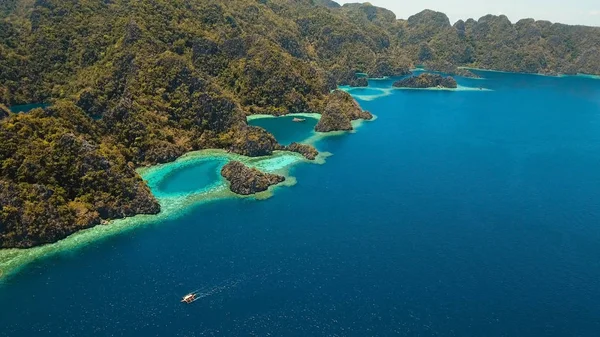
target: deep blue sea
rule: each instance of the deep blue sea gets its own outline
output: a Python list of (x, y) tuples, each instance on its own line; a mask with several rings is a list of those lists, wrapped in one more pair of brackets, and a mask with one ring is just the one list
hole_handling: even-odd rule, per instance
[[(553, 78), (540, 76), (483, 72), (484, 80), (458, 79), (461, 86), (491, 89), (468, 91), (389, 90), (393, 81), (371, 81), (372, 88), (353, 91), (362, 106), (377, 115), (377, 121), (363, 124), (356, 133), (322, 139), (316, 147), (333, 154), (324, 165), (301, 164), (290, 171), (299, 181), (295, 186), (279, 188), (269, 200), (233, 199), (201, 205), (181, 218), (130, 231), (75, 251), (50, 257), (32, 264), (0, 286), (0, 336), (472, 336), (476, 337), (525, 336), (600, 336), (600, 80), (578, 77)], [(162, 186), (163, 190), (196, 189), (208, 183), (214, 172), (205, 162), (201, 168), (173, 173)], [(286, 128), (302, 127), (282, 119), (271, 119), (264, 125), (288, 142)], [(203, 297), (189, 306), (178, 302), (185, 293), (199, 289)]]

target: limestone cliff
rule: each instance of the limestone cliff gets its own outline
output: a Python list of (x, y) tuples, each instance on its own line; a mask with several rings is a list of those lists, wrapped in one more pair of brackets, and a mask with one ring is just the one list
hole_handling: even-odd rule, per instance
[(224, 166), (221, 171), (222, 176), (229, 181), (231, 191), (237, 194), (244, 195), (251, 195), (260, 192), (266, 191), (269, 187), (285, 181), (285, 177), (279, 175), (264, 173), (254, 168), (249, 168), (242, 163), (237, 161), (232, 161)]

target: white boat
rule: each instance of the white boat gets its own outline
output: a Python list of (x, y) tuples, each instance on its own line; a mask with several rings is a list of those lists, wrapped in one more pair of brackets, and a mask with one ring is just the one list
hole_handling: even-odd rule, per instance
[(188, 294), (183, 297), (181, 301), (183, 303), (189, 304), (193, 302), (197, 299), (195, 294), (191, 293), (193, 294)]

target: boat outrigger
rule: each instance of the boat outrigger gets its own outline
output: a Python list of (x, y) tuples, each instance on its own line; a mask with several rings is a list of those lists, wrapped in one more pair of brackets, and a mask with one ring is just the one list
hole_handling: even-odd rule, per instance
[(196, 294), (192, 293), (184, 296), (181, 301), (183, 303), (189, 304), (197, 300)]

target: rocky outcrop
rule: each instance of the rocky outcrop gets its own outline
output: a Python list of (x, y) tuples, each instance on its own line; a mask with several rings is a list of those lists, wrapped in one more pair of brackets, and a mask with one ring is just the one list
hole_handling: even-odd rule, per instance
[(334, 1), (330, 0), (315, 0), (314, 3), (314, 4), (331, 8), (340, 8), (341, 6), (341, 5)]
[[(430, 10), (423, 10), (423, 11), (414, 15), (409, 17), (406, 22), (409, 36), (407, 36), (411, 43), (420, 44), (423, 42), (428, 41), (438, 34), (452, 27), (449, 18), (443, 13)], [(425, 59), (420, 58), (422, 62)]]
[(368, 86), (368, 81), (366, 77), (358, 77), (356, 69), (352, 69), (339, 67), (335, 67), (329, 71), (330, 82), (329, 89), (331, 90), (335, 89), (338, 85), (342, 86), (359, 87), (364, 87)]
[(412, 76), (398, 81), (393, 84), (394, 87), (401, 88), (436, 88), (434, 87), (443, 88), (457, 88), (457, 82), (450, 76), (446, 77), (436, 74), (424, 73), (418, 76)]
[(1, 120), (9, 116), (10, 112), (10, 111), (5, 105), (1, 104), (0, 105), (0, 120)]
[(352, 98), (350, 94), (340, 90), (336, 90), (330, 94), (327, 98), (324, 109), (321, 115), (321, 119), (314, 129), (319, 132), (344, 131), (348, 131), (353, 129), (351, 122), (353, 120), (362, 119), (369, 120), (373, 118), (369, 112), (362, 110), (356, 101)]
[[(62, 0), (16, 1), (0, 1), (0, 16), (11, 20), (0, 20), (0, 104), (13, 105), (34, 102), (74, 101), (81, 111), (70, 108), (61, 113), (53, 108), (26, 114), (9, 114), (0, 107), (0, 181), (4, 181), (0, 211), (0, 246), (28, 246), (45, 243), (106, 218), (158, 210), (147, 191), (138, 189), (143, 180), (130, 168), (172, 161), (187, 151), (218, 147), (249, 156), (264, 156), (283, 148), (267, 131), (246, 126), (245, 114), (261, 113), (283, 115), (295, 112), (317, 111), (323, 113), (317, 131), (351, 130), (354, 118), (371, 119), (370, 114), (361, 110), (347, 93), (328, 94), (339, 85), (365, 86), (367, 81), (356, 74), (365, 71), (371, 77), (406, 75), (412, 65), (425, 63), (430, 69), (467, 76), (452, 65), (523, 72), (600, 74), (600, 28), (565, 25), (527, 19), (513, 24), (504, 16), (486, 16), (476, 20), (457, 21), (453, 27), (445, 14), (426, 10), (405, 20), (397, 20), (392, 12), (367, 4), (341, 6), (330, 0), (269, 1), (265, 0), (191, 1), (160, 1), (160, 11), (149, 1), (133, 6), (127, 1), (85, 1), (85, 5), (73, 6), (73, 1)], [(304, 147), (295, 148), (308, 158), (315, 153)], [(52, 43), (58, 35), (70, 44)]]
[(286, 145), (285, 150), (298, 153), (303, 155), (306, 159), (311, 160), (313, 160), (318, 156), (319, 152), (313, 146), (306, 144), (302, 144), (294, 142), (287, 146)]
[(458, 76), (470, 78), (480, 78), (479, 76), (467, 69), (459, 68), (455, 65), (449, 62), (445, 61), (440, 61), (436, 62), (426, 62), (425, 66), (427, 70), (441, 72), (450, 75), (454, 76)]
[(467, 69), (461, 68), (455, 68), (457, 69), (453, 72), (449, 73), (446, 74), (453, 75), (469, 78), (481, 78), (478, 75)]
[(261, 128), (252, 126), (248, 126), (243, 128), (235, 134), (233, 142), (229, 151), (251, 157), (271, 155), (274, 151), (283, 149), (272, 134)]
[[(26, 248), (57, 241), (79, 230), (92, 227), (106, 220), (121, 218), (141, 214), (157, 214), (161, 209), (150, 190), (131, 165), (126, 162), (119, 151), (108, 145), (99, 145), (94, 139), (94, 125), (77, 109), (70, 106), (59, 106), (45, 111), (40, 109), (29, 114), (14, 115), (10, 117), (15, 122), (10, 126), (0, 122), (0, 161), (4, 164), (0, 168), (0, 248)], [(64, 131), (63, 125), (71, 125), (71, 129), (85, 130), (87, 135)], [(48, 133), (33, 133), (29, 130), (39, 129), (41, 125), (50, 125)], [(17, 133), (25, 136), (16, 137)]]
[(345, 131), (349, 131), (353, 129), (350, 118), (340, 109), (332, 108), (327, 107), (323, 113), (319, 122), (314, 129), (318, 132)]
[(255, 168), (250, 168), (238, 161), (232, 161), (224, 166), (221, 171), (222, 176), (229, 181), (231, 191), (237, 194), (244, 195), (250, 195), (267, 190), (271, 186), (278, 184), (285, 181), (285, 177), (278, 175), (266, 173), (262, 172)]
[(374, 67), (369, 70), (369, 77), (375, 78), (392, 77), (397, 77), (401, 76), (410, 75), (411, 73), (409, 65), (410, 61), (403, 59), (379, 58), (375, 64)]
[(420, 26), (431, 27), (438, 30), (451, 27), (450, 21), (448, 17), (443, 13), (430, 10), (427, 9), (409, 17), (407, 21), (407, 24), (412, 27)]
[(368, 79), (365, 77), (356, 77), (358, 78), (354, 79), (350, 82), (350, 86), (353, 87), (368, 87), (369, 83), (368, 84)]

